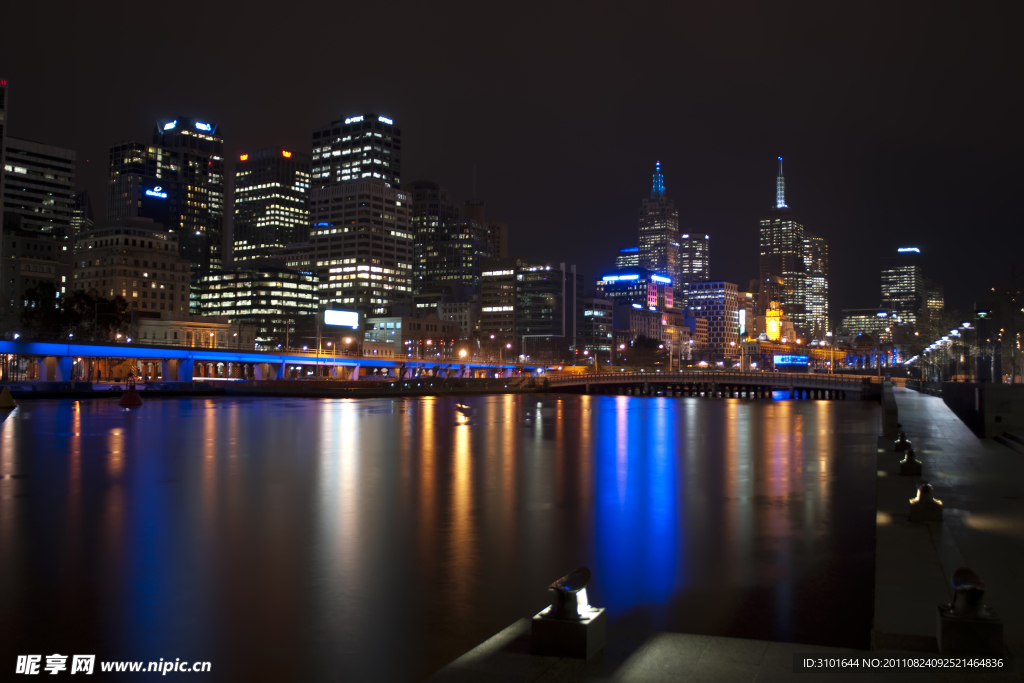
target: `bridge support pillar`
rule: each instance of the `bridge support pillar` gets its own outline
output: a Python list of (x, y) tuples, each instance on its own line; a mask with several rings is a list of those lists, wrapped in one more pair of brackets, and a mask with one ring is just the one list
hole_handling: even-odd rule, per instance
[(161, 373), (164, 381), (192, 381), (193, 377), (193, 370), (194, 362), (190, 359), (166, 359), (161, 361)]
[(72, 381), (72, 374), (73, 358), (69, 356), (48, 356), (39, 359), (39, 379), (46, 381)]

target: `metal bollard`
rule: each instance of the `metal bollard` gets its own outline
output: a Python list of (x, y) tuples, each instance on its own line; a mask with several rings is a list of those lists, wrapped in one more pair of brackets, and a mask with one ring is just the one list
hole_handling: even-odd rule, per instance
[(938, 628), (937, 639), (940, 653), (1003, 656), (1003, 626), (996, 613), (984, 604), (985, 583), (970, 569), (963, 566), (954, 572), (951, 583), (953, 591), (953, 602), (938, 606)]
[(906, 435), (904, 431), (899, 431), (899, 439), (895, 441), (894, 446), (894, 450), (898, 452), (902, 452), (907, 450), (911, 448), (911, 442), (906, 439)]
[(942, 502), (934, 498), (933, 491), (933, 487), (927, 482), (920, 482), (918, 485), (918, 493), (916, 498), (910, 500), (910, 511), (909, 516), (911, 522), (942, 522)]
[(902, 476), (920, 476), (922, 472), (922, 463), (915, 458), (915, 451), (911, 448), (906, 451), (904, 459), (899, 462), (900, 468), (899, 474)]
[(531, 632), (531, 651), (533, 655), (581, 658), (588, 659), (604, 647), (606, 638), (605, 609), (589, 606), (585, 589), (591, 578), (590, 569), (581, 567), (549, 585), (548, 590), (554, 593), (555, 599), (553, 604), (533, 617)]

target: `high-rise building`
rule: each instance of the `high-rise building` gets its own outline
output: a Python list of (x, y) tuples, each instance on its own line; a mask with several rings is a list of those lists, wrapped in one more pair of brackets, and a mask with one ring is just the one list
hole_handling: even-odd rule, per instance
[(308, 154), (276, 147), (241, 154), (235, 168), (234, 189), (233, 249), (232, 254), (234, 267), (250, 267), (258, 263), (279, 260), (286, 245), (308, 240), (309, 224), (309, 202), (311, 161)]
[(3, 157), (3, 232), (2, 263), (0, 267), (0, 320), (8, 324), (15, 320), (24, 304), (24, 292), (42, 284), (51, 284), (58, 298), (67, 292), (72, 278), (73, 217), (75, 172), (75, 151), (25, 140), (6, 135)]
[(341, 119), (313, 132), (312, 140), (313, 154), (313, 173), (312, 184), (314, 188), (340, 182), (379, 178), (388, 188), (400, 188), (401, 179), (401, 130), (390, 118), (375, 114), (364, 114)]
[(607, 360), (611, 351), (613, 340), (613, 320), (614, 302), (608, 299), (587, 297), (583, 299), (583, 327), (581, 332), (579, 345), (581, 353), (586, 350), (586, 355), (594, 358), (595, 363), (603, 359)]
[(620, 249), (615, 261), (615, 265), (616, 269), (620, 269), (634, 267), (639, 267), (639, 246), (627, 247)]
[(545, 264), (517, 259), (504, 259), (490, 263), (490, 270), (482, 272), (480, 306), (480, 337), (484, 350), (498, 357), (499, 349), (507, 358), (509, 353), (530, 355), (537, 360), (567, 357), (575, 352), (578, 336), (583, 332), (583, 281), (575, 266)]
[(776, 182), (776, 203), (767, 216), (760, 220), (760, 252), (759, 263), (760, 281), (764, 282), (775, 275), (783, 279), (783, 289), (779, 301), (797, 329), (803, 331), (807, 330), (806, 297), (806, 273), (804, 257), (804, 226), (794, 219), (785, 199), (785, 184), (781, 157), (779, 157), (779, 171)]
[[(680, 240), (679, 217), (672, 200), (666, 196), (664, 179), (659, 162), (657, 162), (652, 184), (651, 197), (643, 199), (638, 215), (639, 229), (639, 266), (660, 275), (672, 278), (674, 282), (680, 283)], [(682, 293), (677, 283), (677, 295)]]
[(368, 315), (385, 313), (387, 307), (395, 301), (406, 299), (412, 294), (413, 238), (409, 221), (410, 198), (407, 191), (390, 186), (381, 179), (371, 178), (358, 181), (346, 181), (313, 187), (310, 196), (310, 210), (312, 225), (310, 243), (313, 250), (313, 263), (319, 277), (320, 305), (326, 308), (335, 306), (354, 307)]
[(941, 314), (944, 310), (944, 287), (938, 284), (925, 282), (925, 307), (930, 315)]
[(463, 209), (463, 219), (477, 222), (483, 225), (487, 240), (491, 246), (492, 258), (497, 259), (503, 259), (508, 257), (508, 227), (507, 223), (487, 219), (485, 202), (481, 200), (466, 200)]
[(77, 236), (81, 232), (92, 229), (94, 222), (94, 216), (90, 196), (87, 189), (75, 194), (72, 215), (72, 226), (73, 234)]
[(520, 354), (538, 360), (554, 360), (572, 357), (578, 347), (578, 339), (583, 330), (583, 276), (576, 271), (576, 266), (560, 263), (556, 269), (550, 265), (517, 268), (516, 287), (516, 337), (519, 344), (514, 346)]
[(920, 249), (916, 247), (899, 247), (896, 256), (882, 257), (881, 282), (882, 307), (891, 310), (896, 318), (905, 323), (914, 324), (921, 311), (925, 299), (924, 280), (921, 266)]
[(74, 246), (74, 263), (73, 288), (105, 299), (124, 298), (131, 309), (159, 315), (158, 311), (172, 312), (179, 316), (188, 315), (190, 303), (191, 262), (179, 252), (178, 233), (164, 230), (162, 226), (145, 217), (102, 222), (79, 233)]
[(198, 313), (198, 280), (208, 272), (222, 268), (224, 255), (223, 233), (225, 194), (225, 176), (224, 141), (216, 124), (196, 119), (182, 117), (157, 121), (150, 144), (127, 141), (110, 147), (107, 214), (109, 219), (150, 218), (176, 234), (181, 252), (192, 263), (193, 281), (192, 313)]
[(406, 299), (412, 294), (412, 271), (415, 258), (411, 221), (411, 195), (401, 188), (401, 129), (389, 118), (374, 113), (341, 119), (314, 131), (310, 201), (311, 232), (310, 239), (320, 290), (320, 305), (354, 307), (367, 316), (384, 314), (394, 301)]
[[(689, 284), (696, 282), (707, 282), (710, 278), (710, 262), (709, 258), (710, 244), (709, 234), (682, 234), (680, 238), (679, 259), (679, 276), (682, 280), (681, 285), (675, 288), (684, 295), (688, 293)], [(684, 300), (678, 302), (678, 308), (685, 308), (688, 303)]]
[(739, 310), (742, 306), (737, 284), (719, 281), (695, 283), (689, 284), (689, 309), (694, 317), (706, 319), (708, 323), (708, 350), (720, 357), (732, 357), (740, 354), (740, 339)]
[(303, 321), (312, 321), (318, 310), (317, 278), (313, 274), (266, 266), (259, 268), (234, 269), (206, 275), (201, 282), (203, 315), (226, 316), (231, 324), (247, 324), (255, 327), (255, 342), (261, 347), (274, 348), (279, 344), (300, 345), (296, 334)]
[(405, 185), (404, 190), (410, 195), (409, 220), (414, 242), (413, 292), (418, 293), (433, 280), (433, 273), (427, 274), (428, 264), (436, 259), (435, 245), (441, 242), (450, 225), (461, 218), (461, 207), (452, 199), (448, 190), (431, 181), (422, 180)]
[(6, 140), (4, 159), (4, 227), (25, 229), (48, 235), (63, 241), (70, 240), (73, 235), (72, 220), (75, 202), (75, 151), (20, 139), (8, 136)]
[(828, 243), (821, 237), (805, 233), (803, 254), (806, 277), (805, 288), (805, 309), (807, 330), (812, 339), (824, 340), (826, 332), (830, 330), (829, 324), (828, 255)]

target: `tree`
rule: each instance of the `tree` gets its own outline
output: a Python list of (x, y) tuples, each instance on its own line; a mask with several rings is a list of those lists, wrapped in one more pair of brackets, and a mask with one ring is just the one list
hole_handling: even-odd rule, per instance
[(24, 306), (21, 316), (21, 321), (25, 328), (25, 335), (32, 337), (56, 339), (61, 338), (64, 328), (64, 317), (55, 287), (50, 282), (43, 282), (26, 291), (24, 295)]
[(98, 341), (109, 341), (115, 339), (117, 334), (127, 335), (131, 321), (131, 315), (126, 300), (117, 296), (111, 301), (79, 290), (61, 298), (52, 284), (42, 283), (25, 292), (25, 305), (21, 315), (21, 320), (27, 336), (42, 339), (67, 339), (70, 334), (77, 339), (92, 339)]
[(631, 346), (626, 352), (631, 365), (638, 366), (643, 366), (663, 364), (668, 365), (668, 354), (662, 342), (656, 339), (640, 335), (631, 342)]

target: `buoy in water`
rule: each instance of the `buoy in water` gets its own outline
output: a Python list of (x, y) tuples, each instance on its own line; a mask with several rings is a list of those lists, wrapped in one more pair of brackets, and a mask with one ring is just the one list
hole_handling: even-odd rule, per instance
[(0, 392), (0, 409), (12, 409), (17, 406), (9, 389), (6, 385)]
[(119, 405), (123, 407), (138, 407), (143, 405), (143, 402), (135, 388), (134, 383), (131, 383), (123, 394), (119, 401)]

